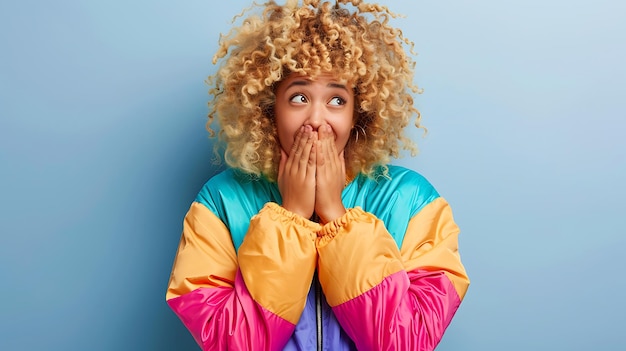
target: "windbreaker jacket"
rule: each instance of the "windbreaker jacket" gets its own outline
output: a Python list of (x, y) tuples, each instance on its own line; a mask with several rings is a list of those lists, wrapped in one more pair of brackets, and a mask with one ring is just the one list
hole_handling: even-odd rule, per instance
[(187, 213), (166, 296), (167, 302), (204, 350), (433, 350), (439, 342), (466, 292), (469, 282), (458, 252), (458, 230), (448, 204), (424, 177), (413, 171), (397, 166), (389, 166), (389, 177), (374, 180), (360, 174), (342, 192), (343, 203), (348, 210), (345, 215), (323, 226), (279, 207), (281, 197), (276, 184), (229, 169), (215, 176), (205, 184)]

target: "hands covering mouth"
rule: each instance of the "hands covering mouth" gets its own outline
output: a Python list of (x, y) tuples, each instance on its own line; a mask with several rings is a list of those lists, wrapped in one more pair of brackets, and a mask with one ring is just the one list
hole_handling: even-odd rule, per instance
[(341, 199), (341, 194), (345, 184), (346, 174), (345, 167), (344, 152), (338, 153), (335, 143), (335, 136), (330, 125), (326, 124), (319, 127), (315, 132), (310, 125), (302, 126), (297, 133), (289, 155), (281, 147), (281, 158), (278, 173), (278, 186), (283, 200), (282, 207), (307, 219), (312, 217), (314, 212), (318, 215), (322, 223), (326, 223), (338, 218), (346, 212)]

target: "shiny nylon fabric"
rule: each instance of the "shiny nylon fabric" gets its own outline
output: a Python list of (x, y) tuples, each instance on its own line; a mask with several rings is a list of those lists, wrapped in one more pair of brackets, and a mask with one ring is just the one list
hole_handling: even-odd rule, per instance
[[(400, 167), (389, 166), (389, 177), (373, 180), (361, 175), (352, 181), (343, 191), (342, 199), (346, 208), (360, 206), (363, 210), (372, 214), (382, 221), (398, 247), (401, 247), (409, 220), (424, 207), (440, 196), (433, 187), (419, 174)], [(234, 246), (238, 250), (248, 229), (250, 219), (268, 202), (282, 203), (280, 194), (275, 183), (270, 183), (264, 179), (254, 178), (231, 169), (216, 176), (212, 181), (220, 186), (204, 187), (195, 200), (204, 205), (225, 223), (230, 231)], [(284, 350), (317, 350), (317, 320), (315, 289), (312, 287), (307, 297), (306, 305), (294, 332)], [(344, 332), (324, 298), (322, 298), (322, 345), (324, 350), (355, 350), (354, 344)], [(402, 192), (402, 184), (410, 184), (411, 189), (420, 188), (409, 196)]]
[[(383, 222), (399, 248), (401, 247), (405, 232), (410, 219), (424, 207), (440, 195), (425, 178), (414, 172), (404, 168), (390, 165), (388, 178), (380, 177), (377, 182), (363, 175), (358, 176), (342, 191), (342, 200), (345, 207), (350, 208), (359, 206), (365, 211), (371, 213)], [(236, 250), (238, 250), (249, 227), (249, 220), (260, 211), (267, 202), (283, 203), (276, 183), (272, 183), (262, 178), (256, 178), (232, 169), (229, 169), (217, 175), (211, 181), (219, 183), (219, 187), (204, 187), (194, 200), (204, 205), (223, 221), (229, 229)], [(410, 184), (421, 188), (412, 196), (407, 196), (401, 193), (402, 184)]]
[(353, 336), (359, 350), (377, 350), (371, 345), (385, 345), (384, 349), (397, 350), (434, 350), (461, 302), (450, 281), (442, 271), (434, 271), (417, 270), (408, 273), (408, 278), (403, 271), (387, 276), (382, 283), (358, 297), (333, 308), (346, 333)]
[[(315, 281), (311, 286), (303, 312), (294, 332), (288, 342), (285, 346), (284, 350), (289, 351), (310, 351), (317, 350), (317, 322)], [(332, 351), (356, 350), (354, 343), (348, 336), (341, 327), (327, 302), (322, 295), (321, 302), (321, 314), (322, 336), (321, 344), (323, 350)]]
[[(247, 296), (241, 291), (234, 295), (228, 288), (199, 288), (187, 294), (168, 300), (168, 304), (178, 316), (194, 337), (197, 343), (205, 350), (211, 349), (224, 350), (249, 350), (264, 343), (272, 350), (277, 349), (275, 345), (282, 345), (290, 336), (293, 325), (272, 313), (262, 308), (258, 309), (256, 303), (250, 299), (240, 299), (241, 307), (254, 313), (245, 314), (238, 310), (239, 304), (232, 302), (239, 296)], [(274, 339), (268, 339), (269, 334), (257, 333), (251, 334), (247, 337), (242, 337), (236, 328), (254, 328), (262, 324), (270, 325), (279, 333), (273, 333)], [(205, 318), (212, 315), (215, 305), (224, 305), (223, 309), (219, 310), (214, 318)], [(241, 290), (246, 290), (245, 284), (241, 281), (241, 275), (237, 274), (236, 280), (241, 283), (236, 285)], [(221, 320), (226, 318), (228, 322)]]

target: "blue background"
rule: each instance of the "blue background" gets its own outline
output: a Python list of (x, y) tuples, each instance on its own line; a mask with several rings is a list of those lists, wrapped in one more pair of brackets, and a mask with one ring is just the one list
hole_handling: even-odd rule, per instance
[[(219, 33), (230, 29), (229, 20), (251, 1), (77, 1), (1, 1), (0, 14), (0, 350), (196, 350), (195, 343), (163, 300), (184, 214), (202, 184), (218, 169), (211, 165), (211, 143), (204, 129), (208, 91), (203, 79), (215, 69), (210, 63)], [(425, 89), (417, 102), (430, 133), (411, 132), (421, 146), (420, 156), (396, 161), (422, 172), (451, 203), (462, 230), (461, 251), (473, 285), (438, 350), (622, 350), (626, 348), (624, 303), (626, 160), (624, 101), (626, 97), (626, 3), (618, 0), (576, 1), (403, 1), (380, 1), (408, 17), (393, 21), (417, 44), (417, 82)]]

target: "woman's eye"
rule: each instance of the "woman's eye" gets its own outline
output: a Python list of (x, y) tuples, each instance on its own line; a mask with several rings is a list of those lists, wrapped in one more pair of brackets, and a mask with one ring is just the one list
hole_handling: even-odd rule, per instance
[(290, 102), (301, 104), (302, 103), (306, 103), (307, 101), (306, 97), (302, 94), (296, 94), (290, 98)]
[(339, 106), (343, 105), (347, 102), (345, 100), (340, 97), (333, 97), (329, 102), (330, 105)]

